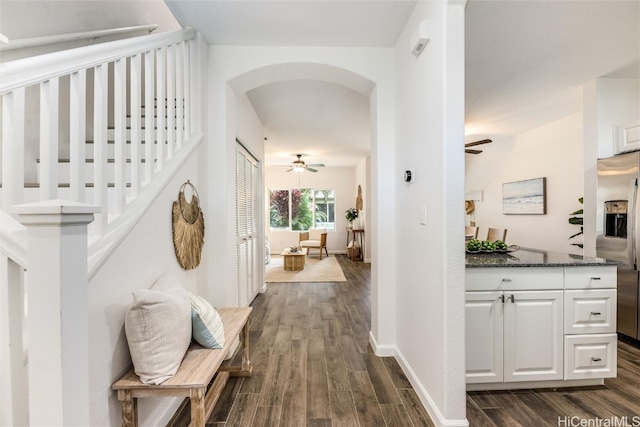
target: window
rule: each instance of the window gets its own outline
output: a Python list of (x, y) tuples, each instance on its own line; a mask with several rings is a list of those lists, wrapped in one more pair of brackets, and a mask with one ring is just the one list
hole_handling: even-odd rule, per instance
[(293, 189), (289, 190), (270, 190), (269, 194), (270, 198), (270, 230), (307, 230), (311, 228), (318, 228), (335, 229), (335, 194), (334, 190), (315, 189)]

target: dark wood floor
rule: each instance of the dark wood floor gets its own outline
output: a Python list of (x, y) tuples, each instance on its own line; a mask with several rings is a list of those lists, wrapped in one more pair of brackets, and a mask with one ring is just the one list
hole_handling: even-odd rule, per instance
[[(251, 378), (231, 378), (206, 425), (219, 427), (244, 426), (329, 426), (333, 427), (414, 426), (434, 426), (395, 359), (376, 357), (367, 342), (370, 328), (370, 265), (337, 256), (348, 282), (336, 283), (285, 283), (269, 284), (266, 292), (258, 296), (253, 303), (254, 310), (250, 321), (252, 358), (254, 373)], [(640, 427), (640, 349), (619, 343), (618, 378), (606, 381), (605, 386), (586, 389), (528, 390), (509, 392), (471, 392), (467, 394), (467, 416), (471, 426), (547, 426), (572, 425), (558, 423), (558, 417), (606, 418), (627, 416), (631, 426), (636, 415)]]
[(467, 418), (471, 426), (493, 426), (497, 427), (512, 426), (554, 426), (640, 426), (640, 348), (619, 340), (618, 345), (618, 365), (617, 378), (606, 379), (603, 386), (579, 388), (548, 389), (493, 392), (467, 392)]

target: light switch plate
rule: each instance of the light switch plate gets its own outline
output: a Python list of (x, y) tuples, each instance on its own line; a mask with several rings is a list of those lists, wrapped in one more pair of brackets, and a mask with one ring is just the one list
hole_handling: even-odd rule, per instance
[(420, 218), (420, 224), (422, 225), (426, 225), (427, 212), (427, 208), (426, 205), (421, 205), (420, 208), (420, 214), (419, 212)]

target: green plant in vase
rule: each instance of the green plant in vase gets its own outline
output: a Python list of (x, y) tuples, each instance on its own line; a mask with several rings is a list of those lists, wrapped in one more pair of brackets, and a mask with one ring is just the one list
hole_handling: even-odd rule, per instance
[[(572, 216), (568, 220), (569, 223), (573, 225), (580, 225), (580, 231), (570, 236), (568, 240), (572, 239), (583, 234), (583, 207), (569, 214)], [(583, 243), (571, 243), (571, 245), (583, 248)], [(580, 204), (583, 204), (583, 197), (578, 199)]]
[(353, 221), (358, 218), (358, 211), (354, 208), (349, 208), (345, 213), (345, 218), (348, 220), (349, 224), (349, 228), (353, 228)]

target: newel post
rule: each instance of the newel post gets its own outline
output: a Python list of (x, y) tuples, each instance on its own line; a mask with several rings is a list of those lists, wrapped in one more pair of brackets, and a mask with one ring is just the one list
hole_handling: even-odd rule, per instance
[(31, 425), (90, 426), (89, 411), (89, 376), (87, 274), (88, 269), (87, 228), (99, 208), (81, 203), (58, 200), (51, 200), (14, 206), (13, 211), (27, 228), (28, 269), (26, 275), (28, 354), (29, 398), (29, 416)]

